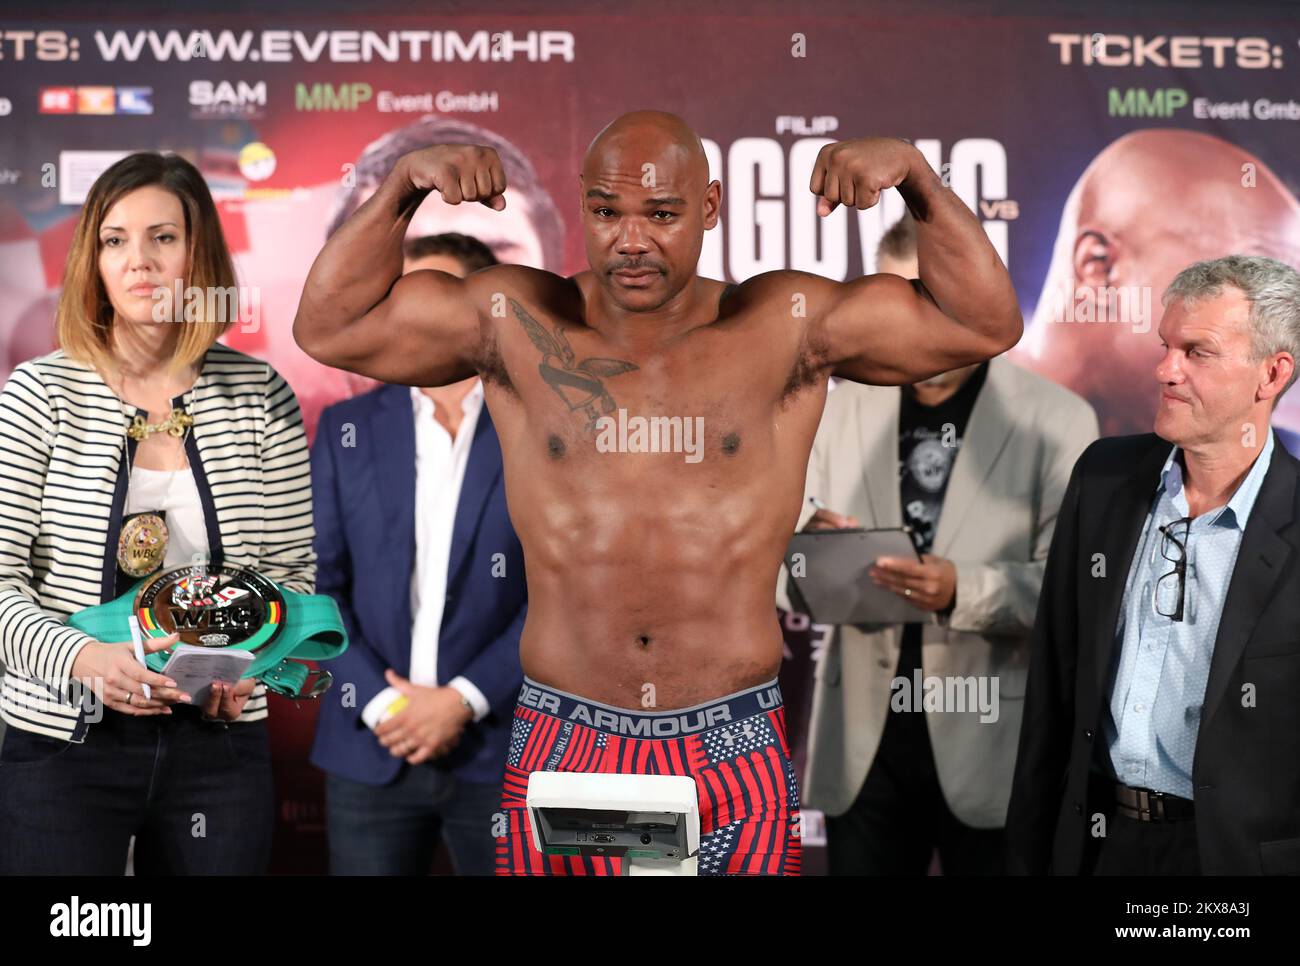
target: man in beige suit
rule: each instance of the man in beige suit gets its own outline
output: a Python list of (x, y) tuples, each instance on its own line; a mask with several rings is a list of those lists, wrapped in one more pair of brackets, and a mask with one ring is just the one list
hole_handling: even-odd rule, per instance
[[(1098, 436), (1096, 415), (1083, 399), (1053, 383), (998, 358), (906, 387), (873, 387), (841, 382), (830, 393), (810, 459), (801, 529), (908, 526), (923, 561), (880, 558), (869, 577), (930, 613), (928, 623), (840, 627), (817, 664), (803, 804), (825, 811), (831, 874), (925, 874), (936, 848), (945, 874), (996, 874), (1002, 871), (1002, 838), (1019, 734), (1032, 624), (1055, 519), (1075, 459)], [(880, 271), (917, 278), (915, 229), (905, 217), (881, 241)], [(781, 571), (777, 603), (788, 606), (787, 574)]]

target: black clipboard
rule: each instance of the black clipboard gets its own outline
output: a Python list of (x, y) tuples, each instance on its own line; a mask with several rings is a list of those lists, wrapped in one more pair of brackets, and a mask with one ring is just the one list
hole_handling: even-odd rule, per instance
[(803, 601), (805, 612), (817, 623), (883, 625), (929, 622), (931, 614), (870, 580), (867, 572), (880, 556), (910, 556), (922, 562), (907, 527), (866, 529), (860, 528), (808, 531), (794, 534), (787, 548), (785, 560), (794, 594)]

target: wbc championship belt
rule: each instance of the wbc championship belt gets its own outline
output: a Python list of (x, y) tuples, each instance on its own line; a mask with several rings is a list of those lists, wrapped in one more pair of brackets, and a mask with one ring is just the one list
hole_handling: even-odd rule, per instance
[[(347, 646), (347, 637), (336, 602), (328, 596), (298, 594), (284, 589), (254, 570), (225, 564), (219, 567), (179, 567), (143, 580), (113, 601), (81, 610), (68, 619), (69, 625), (103, 642), (118, 642), (131, 639), (128, 617), (135, 615), (144, 638), (156, 638), (178, 633), (180, 643), (207, 648), (235, 648), (252, 652), (254, 658), (244, 676), (260, 679), (269, 690), (293, 698), (317, 698), (327, 690), (333, 678), (327, 671), (314, 671), (300, 661), (324, 661), (341, 655)], [(171, 650), (148, 653), (145, 664), (154, 672), (162, 672)]]

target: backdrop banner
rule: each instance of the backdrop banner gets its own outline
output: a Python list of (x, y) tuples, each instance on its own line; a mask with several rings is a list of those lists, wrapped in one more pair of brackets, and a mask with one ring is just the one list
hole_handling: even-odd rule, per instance
[[(690, 14), (531, 13), (305, 14), (295, 17), (203, 12), (100, 22), (101, 6), (65, 4), (58, 22), (0, 21), (0, 374), (53, 348), (53, 314), (78, 207), (94, 177), (121, 155), (146, 148), (179, 152), (198, 164), (213, 190), (239, 275), (239, 320), (225, 341), (273, 363), (298, 394), (310, 436), (324, 407), (374, 384), (312, 362), (295, 346), (290, 329), (305, 276), (329, 232), (366, 199), (401, 153), (437, 142), (477, 142), (497, 147), (510, 177), (506, 212), (427, 199), (412, 225), (413, 236), (452, 230), (477, 235), (506, 260), (573, 274), (585, 267), (577, 178), (583, 151), (603, 125), (627, 110), (651, 107), (678, 112), (700, 133), (723, 194), (723, 218), (705, 238), (700, 273), (733, 281), (788, 267), (843, 280), (874, 271), (876, 242), (904, 210), (896, 190), (867, 212), (840, 209), (820, 220), (808, 185), (815, 156), (828, 141), (883, 134), (908, 138), (979, 218), (1011, 272), (1028, 326), (1011, 358), (1078, 391), (1096, 407), (1105, 435), (1151, 431), (1162, 292), (1177, 271), (1196, 260), (1232, 253), (1262, 254), (1300, 265), (1300, 48), (1300, 21), (1236, 7), (1211, 19), (1048, 15), (1034, 10), (979, 20), (942, 5), (920, 15), (751, 14), (751, 4), (721, 0)], [(276, 871), (324, 872), (322, 778), (306, 761), (315, 711), (276, 700), (273, 714), (280, 802)], [(788, 653), (782, 680), (801, 764), (813, 661), (830, 630), (784, 614)], [(1289, 449), (1300, 452), (1300, 392), (1283, 398), (1274, 421)], [(818, 870), (821, 821), (806, 821), (806, 872)]]

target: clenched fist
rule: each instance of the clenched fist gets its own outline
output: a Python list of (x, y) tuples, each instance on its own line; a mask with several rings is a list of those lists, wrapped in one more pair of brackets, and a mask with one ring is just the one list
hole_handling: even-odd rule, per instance
[(839, 203), (863, 210), (874, 206), (883, 190), (900, 185), (921, 165), (926, 172), (930, 170), (919, 150), (909, 143), (900, 139), (887, 137), (872, 137), (828, 144), (821, 149), (815, 162), (809, 189), (818, 196), (817, 214), (828, 216)]
[(419, 150), (406, 155), (399, 162), (411, 187), (418, 192), (437, 191), (446, 203), (453, 205), (477, 201), (497, 211), (505, 210), (506, 204), (503, 194), (507, 186), (503, 165), (496, 151), (491, 147), (463, 144), (441, 144)]

